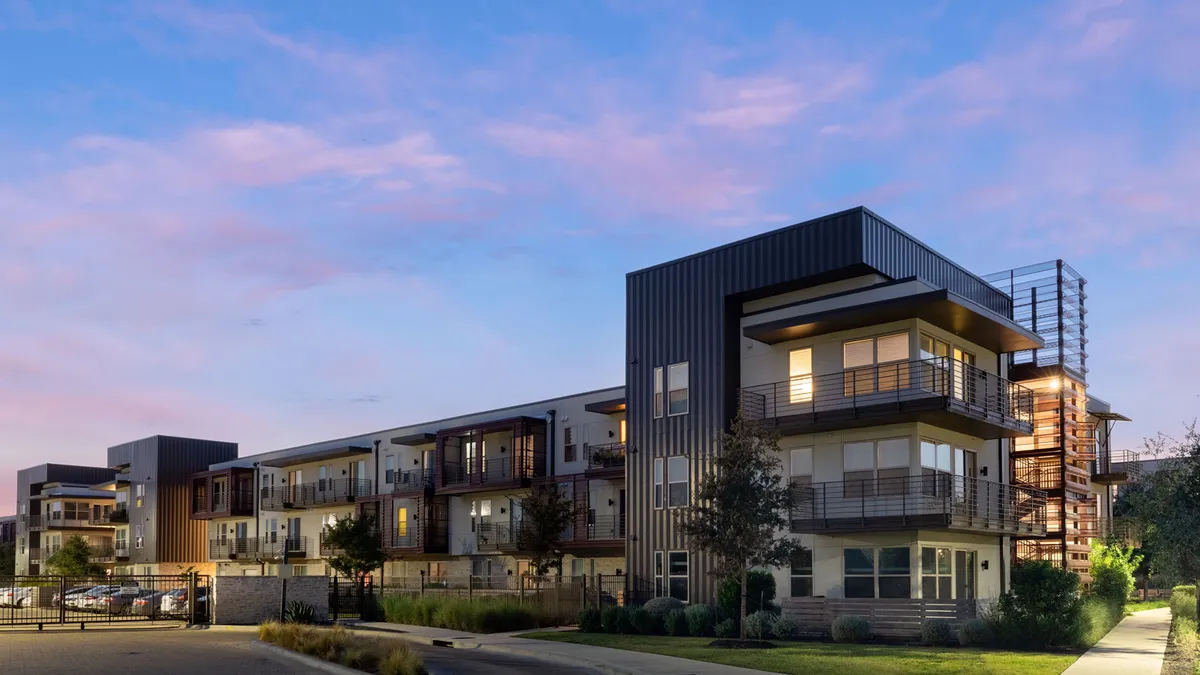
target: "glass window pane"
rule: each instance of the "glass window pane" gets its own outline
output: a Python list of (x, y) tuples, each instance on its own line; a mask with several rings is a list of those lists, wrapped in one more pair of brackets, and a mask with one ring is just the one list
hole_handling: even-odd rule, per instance
[(668, 384), (669, 390), (688, 389), (689, 367), (687, 363), (671, 364), (668, 373)]
[(859, 368), (874, 365), (874, 344), (872, 339), (855, 341), (844, 343), (844, 369)]
[(843, 446), (844, 458), (844, 471), (852, 471), (872, 470), (875, 468), (874, 459), (874, 453), (875, 451), (873, 442), (860, 442), (856, 443), (848, 443)]
[(911, 568), (910, 564), (911, 552), (909, 548), (905, 547), (895, 547), (893, 548), (885, 548), (880, 550), (879, 569), (880, 574), (908, 574)]
[(808, 375), (812, 375), (812, 351), (810, 347), (802, 349), (792, 350), (789, 354), (789, 376), (794, 377)]
[(669, 393), (669, 414), (683, 414), (688, 412), (688, 389), (684, 388), (685, 389), (673, 390)]
[(922, 577), (922, 597), (926, 599), (935, 599), (938, 597), (937, 592), (937, 577), (930, 576)]
[(676, 575), (686, 575), (688, 572), (688, 556), (687, 552), (670, 552), (668, 555), (668, 560), (669, 574), (673, 576)]
[(948, 444), (938, 444), (937, 451), (937, 468), (941, 471), (950, 472), (952, 469), (952, 465), (951, 461), (952, 455), (951, 446)]
[(878, 442), (878, 468), (906, 467), (910, 466), (910, 440), (905, 438), (882, 440)]
[(655, 572), (655, 576), (663, 576), (663, 552), (655, 552), (654, 556)]
[(934, 443), (927, 441), (921, 441), (921, 456), (920, 460), (923, 467), (936, 468), (936, 446)]
[(682, 456), (676, 456), (668, 458), (668, 482), (672, 483), (686, 481), (687, 477), (688, 459)]
[(897, 576), (887, 577), (881, 576), (879, 579), (879, 598), (911, 598), (911, 586), (910, 577), (906, 576)]
[(668, 491), (668, 501), (670, 507), (678, 507), (687, 506), (688, 502), (688, 483), (670, 483)]
[(925, 574), (932, 574), (936, 572), (936, 549), (925, 547), (921, 549), (921, 571)]
[(951, 577), (947, 576), (938, 577), (938, 598), (943, 599), (951, 599)]
[(669, 596), (684, 602), (688, 602), (688, 579), (685, 577), (669, 577)]
[(654, 481), (657, 485), (663, 483), (664, 465), (663, 467), (664, 461), (661, 457), (654, 460)]
[(907, 361), (909, 358), (909, 338), (907, 333), (901, 333), (877, 338), (877, 362), (882, 363), (900, 361)]
[(799, 476), (803, 475), (807, 476), (812, 474), (812, 448), (795, 448), (790, 451), (790, 475), (795, 476)]
[(937, 551), (937, 572), (940, 574), (951, 574), (951, 565), (952, 553), (951, 549), (939, 548)]
[(852, 576), (844, 578), (844, 594), (846, 598), (875, 598), (875, 580), (873, 576), (866, 576), (856, 577)]
[(811, 597), (813, 594), (813, 579), (810, 577), (791, 577), (791, 597)]
[(793, 559), (791, 565), (791, 575), (812, 575), (812, 553), (811, 549), (802, 549)]
[(845, 574), (864, 574), (873, 575), (875, 571), (874, 562), (874, 550), (865, 548), (849, 548), (844, 551)]

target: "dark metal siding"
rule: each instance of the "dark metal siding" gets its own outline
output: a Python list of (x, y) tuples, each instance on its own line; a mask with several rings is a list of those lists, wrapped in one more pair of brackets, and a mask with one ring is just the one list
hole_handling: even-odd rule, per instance
[[(875, 272), (894, 278), (918, 275), (1009, 316), (1006, 296), (866, 210), (857, 208), (779, 230), (627, 275), (627, 431), (631, 449), (627, 472), (629, 534), (627, 565), (630, 574), (653, 580), (653, 551), (685, 550), (687, 546), (671, 524), (671, 512), (652, 509), (653, 458), (682, 454), (694, 459), (688, 464), (693, 490), (705, 468), (701, 459), (712, 452), (715, 440), (734, 412), (740, 375), (740, 330), (741, 302), (750, 299)], [(653, 369), (682, 361), (689, 361), (690, 411), (686, 416), (653, 419)], [(712, 600), (710, 562), (692, 553), (690, 569), (692, 601)]]

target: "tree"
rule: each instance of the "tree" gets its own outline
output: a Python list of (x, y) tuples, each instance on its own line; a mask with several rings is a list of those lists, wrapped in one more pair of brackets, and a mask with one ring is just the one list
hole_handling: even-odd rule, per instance
[(522, 517), (517, 530), (516, 542), (520, 550), (528, 551), (531, 555), (530, 565), (538, 575), (547, 574), (550, 568), (557, 568), (560, 577), (563, 572), (563, 539), (573, 523), (575, 516), (575, 506), (569, 496), (556, 485), (535, 488), (530, 495), (520, 501)]
[(1124, 605), (1135, 588), (1134, 572), (1141, 566), (1142, 556), (1136, 553), (1133, 547), (1124, 546), (1116, 542), (1102, 543), (1098, 540), (1093, 540), (1091, 546), (1092, 551), (1089, 557), (1092, 580), (1090, 590), (1092, 594), (1109, 602)]
[(15, 574), (15, 560), (16, 548), (15, 543), (6, 543), (0, 544), (0, 576), (10, 576)]
[(788, 527), (792, 496), (790, 487), (783, 482), (777, 435), (756, 422), (747, 421), (739, 410), (730, 431), (722, 433), (711, 471), (701, 479), (692, 504), (678, 513), (678, 528), (696, 547), (714, 558), (714, 574), (720, 579), (736, 578), (740, 581), (741, 599), (739, 618), (741, 637), (745, 638), (746, 630), (748, 573), (751, 568), (779, 566), (788, 563), (804, 549), (795, 538), (777, 536)]
[(328, 564), (339, 574), (354, 580), (360, 589), (365, 578), (375, 570), (380, 568), (387, 559), (387, 555), (383, 552), (376, 518), (369, 514), (361, 514), (356, 516), (339, 520), (326, 528), (323, 535), (326, 547), (333, 551), (333, 555), (329, 557)]
[(46, 561), (47, 570), (53, 575), (78, 577), (87, 576), (102, 576), (105, 572), (103, 566), (90, 562), (91, 550), (88, 542), (83, 536), (75, 535), (67, 538), (60, 549), (51, 555)]
[[(1178, 581), (1200, 581), (1200, 434), (1194, 423), (1189, 425), (1182, 441), (1175, 441), (1162, 434), (1145, 442), (1151, 455), (1168, 457), (1163, 466), (1149, 475), (1137, 489), (1128, 491), (1119, 504), (1120, 510), (1137, 520), (1144, 530), (1144, 545), (1152, 554), (1151, 559), (1154, 573)], [(1196, 602), (1200, 611), (1200, 593)]]

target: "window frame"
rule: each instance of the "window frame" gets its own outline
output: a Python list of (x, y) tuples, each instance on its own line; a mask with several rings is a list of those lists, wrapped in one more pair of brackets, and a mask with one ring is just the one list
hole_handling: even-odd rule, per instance
[[(789, 597), (813, 597), (815, 593), (813, 566), (813, 552), (811, 548), (806, 547), (797, 552), (790, 564), (789, 575)], [(807, 579), (807, 594), (796, 594), (796, 586), (798, 579), (802, 584)], [(800, 557), (801, 565), (797, 565), (796, 557)], [(807, 568), (802, 564), (806, 558), (807, 562)]]
[(665, 369), (661, 366), (653, 368), (653, 415), (654, 419), (660, 419), (664, 417), (665, 409)]
[[(955, 549), (951, 547), (936, 545), (927, 546), (923, 544), (920, 547), (920, 594), (922, 599), (948, 600), (953, 598), (955, 592), (954, 575), (954, 563)], [(926, 571), (925, 562), (925, 551), (932, 551), (934, 556), (933, 572)], [(931, 596), (926, 594), (925, 583), (927, 579), (933, 579), (935, 594)], [(939, 552), (946, 552), (946, 572), (941, 572), (940, 567), (941, 560), (939, 556)], [(944, 598), (941, 592), (941, 584), (944, 579), (948, 593)]]
[[(875, 546), (871, 547), (843, 547), (843, 596), (849, 599), (912, 599), (913, 593), (912, 587), (913, 567), (913, 555), (911, 546)], [(883, 564), (884, 551), (906, 551), (908, 563), (908, 574), (883, 573)], [(860, 551), (869, 551), (872, 558), (873, 573), (869, 575), (862, 572), (849, 573), (846, 552), (851, 550)], [(859, 579), (872, 578), (872, 595), (865, 598), (858, 595), (852, 596), (845, 592), (849, 585), (847, 581), (851, 578)], [(881, 581), (886, 578), (891, 579), (905, 578), (909, 581), (906, 586), (906, 594), (902, 596), (889, 595), (885, 597), (881, 592), (883, 588)], [(918, 554), (918, 565), (917, 574), (920, 574)]]
[(665, 457), (659, 457), (654, 459), (652, 476), (654, 509), (663, 509), (666, 502), (665, 461)]
[[(687, 415), (690, 411), (690, 362), (685, 361), (669, 364), (666, 371), (667, 378), (666, 383), (667, 387), (666, 404), (667, 417), (673, 417)], [(684, 392), (684, 396), (682, 400), (684, 409), (678, 413), (672, 410), (672, 394), (680, 391)], [(684, 378), (684, 383), (682, 387), (676, 387), (675, 378), (672, 374), (672, 370), (678, 368), (683, 368)]]
[(390, 454), (385, 456), (385, 475), (384, 484), (395, 484), (396, 454)]
[(563, 430), (564, 438), (563, 442), (564, 458), (564, 462), (572, 462), (577, 460), (577, 447), (575, 443), (574, 432), (575, 426), (564, 426)]
[[(667, 595), (670, 597), (676, 597), (672, 591), (671, 584), (673, 580), (682, 580), (685, 591), (685, 598), (676, 598), (685, 603), (690, 603), (690, 553), (685, 550), (668, 550), (666, 558), (667, 564), (666, 572), (667, 586)], [(682, 574), (673, 574), (671, 567), (671, 557), (682, 553), (685, 567), (685, 572)]]
[(654, 551), (654, 563), (655, 597), (662, 597), (666, 590), (664, 579), (665, 564), (664, 551)]
[[(803, 347), (789, 350), (788, 355), (788, 400), (789, 404), (813, 403), (814, 398), (813, 358), (813, 347)], [(807, 372), (797, 374), (795, 366), (796, 356), (801, 353), (807, 353)]]
[[(666, 458), (666, 505), (668, 509), (685, 508), (690, 504), (690, 459), (684, 455), (673, 455)], [(683, 501), (679, 504), (674, 503), (672, 486), (683, 485)], [(672, 465), (679, 466), (681, 462), (683, 467), (683, 480), (672, 480)]]

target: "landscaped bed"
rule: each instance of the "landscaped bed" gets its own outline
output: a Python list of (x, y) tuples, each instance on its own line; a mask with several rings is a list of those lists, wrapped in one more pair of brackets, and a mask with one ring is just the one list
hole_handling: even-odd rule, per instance
[(479, 598), (474, 600), (405, 596), (385, 596), (379, 604), (385, 621), (392, 623), (427, 626), (478, 633), (489, 633), (552, 627), (562, 625), (569, 622), (546, 611), (539, 603), (530, 601), (524, 602), (506, 598)]
[(625, 649), (774, 672), (801, 675), (895, 675), (911, 673), (1022, 675), (1058, 675), (1079, 657), (1077, 653), (1019, 652), (955, 648), (944, 648), (826, 643), (822, 642), (775, 642), (776, 648), (763, 650), (722, 649), (709, 647), (712, 638), (690, 638), (571, 632), (525, 633), (524, 638)]
[(259, 629), (259, 638), (264, 642), (323, 660), (377, 675), (422, 675), (426, 672), (420, 658), (401, 640), (356, 635), (339, 626), (331, 628), (319, 628), (297, 624), (269, 622), (261, 625)]

